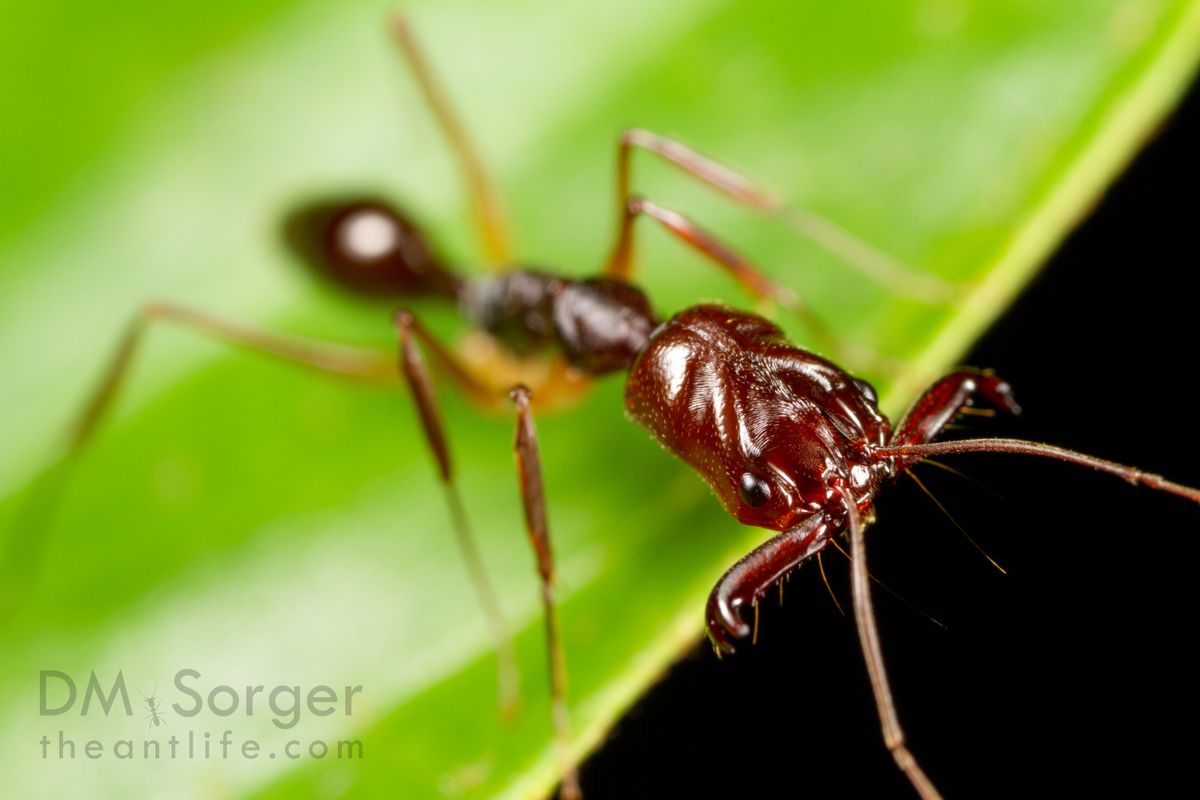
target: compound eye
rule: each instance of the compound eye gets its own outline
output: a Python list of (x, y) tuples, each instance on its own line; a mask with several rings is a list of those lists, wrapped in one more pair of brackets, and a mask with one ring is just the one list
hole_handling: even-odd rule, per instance
[(751, 507), (762, 507), (771, 499), (771, 489), (769, 484), (761, 478), (751, 473), (747, 472), (740, 477), (739, 493), (742, 501)]
[(867, 382), (860, 379), (854, 379), (853, 383), (865, 399), (872, 404), (876, 404), (878, 400), (877, 394), (873, 387)]

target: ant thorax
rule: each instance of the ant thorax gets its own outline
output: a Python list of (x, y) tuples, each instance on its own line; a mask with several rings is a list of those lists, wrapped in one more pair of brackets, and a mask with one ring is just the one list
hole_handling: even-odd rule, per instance
[(864, 509), (891, 474), (891, 464), (872, 455), (869, 447), (887, 443), (891, 427), (876, 405), (875, 390), (830, 362), (790, 344), (778, 326), (756, 315), (716, 305), (701, 305), (683, 311), (656, 330), (630, 369), (625, 396), (628, 413), (672, 452), (696, 469), (712, 488), (728, 511), (742, 523), (779, 530), (789, 529), (813, 514), (837, 512), (847, 491)]
[(599, 375), (627, 368), (646, 343), (658, 323), (644, 292), (624, 281), (602, 278), (575, 280), (530, 269), (517, 269), (500, 276), (469, 284), (460, 295), (460, 305), (474, 322), (502, 342), (517, 355), (528, 355), (556, 345), (570, 365), (592, 375)]

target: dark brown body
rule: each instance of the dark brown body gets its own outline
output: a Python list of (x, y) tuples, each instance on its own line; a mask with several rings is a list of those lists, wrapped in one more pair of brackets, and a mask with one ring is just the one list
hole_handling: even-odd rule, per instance
[(870, 456), (866, 446), (887, 444), (892, 429), (877, 407), (874, 389), (832, 363), (790, 344), (779, 327), (760, 316), (719, 305), (694, 306), (659, 325), (644, 294), (632, 285), (613, 279), (572, 280), (530, 270), (518, 270), (475, 284), (462, 298), (470, 318), (520, 355), (556, 346), (571, 365), (594, 376), (627, 368), (625, 403), (631, 417), (704, 477), (727, 510), (742, 523), (783, 531), (816, 513), (840, 510), (842, 501), (829, 487), (835, 477), (849, 487), (861, 510), (867, 511), (874, 493), (894, 473), (892, 460)]
[[(666, 448), (697, 471), (734, 519), (775, 532), (726, 571), (711, 591), (706, 609), (707, 632), (718, 653), (730, 652), (754, 631), (742, 614), (789, 573), (844, 533), (848, 536), (854, 615), (887, 749), (923, 800), (941, 797), (907, 747), (888, 685), (870, 595), (863, 531), (873, 516), (873, 501), (881, 487), (925, 457), (960, 452), (1008, 452), (1047, 457), (1088, 466), (1199, 502), (1200, 491), (1118, 464), (1035, 442), (1010, 439), (980, 439), (933, 443), (958, 414), (979, 401), (1012, 414), (1020, 411), (1006, 382), (987, 372), (960, 369), (935, 382), (894, 427), (878, 409), (874, 388), (827, 360), (790, 344), (779, 327), (760, 316), (718, 305), (698, 305), (660, 323), (644, 293), (629, 283), (632, 219), (649, 214), (677, 237), (713, 260), (760, 300), (788, 297), (733, 251), (677, 213), (635, 197), (627, 197), (617, 243), (602, 278), (578, 280), (529, 269), (514, 269), (499, 276), (468, 283), (433, 257), (414, 225), (395, 225), (396, 248), (376, 262), (339, 248), (356, 237), (324, 231), (324, 271), (350, 287), (343, 267), (386, 265), (400, 294), (434, 294), (454, 298), (469, 319), (519, 357), (554, 349), (577, 371), (591, 376), (626, 370), (625, 410)], [(558, 737), (563, 758), (563, 796), (578, 796), (574, 770), (566, 745), (565, 679), (552, 610), (553, 566), (527, 388), (519, 387), (513, 393), (521, 417), (516, 446), (528, 527), (542, 577)], [(401, 362), (447, 490), (453, 493), (452, 472), (428, 377), (414, 343), (419, 339), (466, 390), (480, 394), (477, 382), (407, 311), (397, 315), (403, 351)], [(689, 157), (676, 162), (738, 195), (724, 173)], [(650, 138), (650, 146), (671, 159), (679, 155), (678, 146)], [(351, 212), (330, 220), (336, 228), (355, 221)], [(364, 204), (351, 209), (378, 216), (379, 206)], [(497, 606), (481, 589), (485, 609)]]
[[(742, 523), (781, 531), (830, 505), (829, 477), (843, 477), (863, 509), (891, 471), (891, 461), (867, 457), (864, 444), (885, 445), (891, 426), (878, 409), (873, 388), (825, 359), (791, 345), (779, 327), (760, 316), (719, 305), (694, 306), (659, 325), (643, 292), (626, 282), (606, 278), (573, 280), (531, 270), (515, 270), (498, 278), (482, 280), (463, 292), (462, 302), (470, 318), (520, 356), (555, 346), (574, 367), (594, 376), (627, 369), (626, 408), (633, 419), (652, 433), (665, 447), (701, 472), (727, 509)], [(743, 475), (754, 476), (770, 497), (756, 506), (746, 502), (740, 489)]]
[(589, 374), (598, 375), (626, 369), (641, 350), (658, 324), (647, 298), (638, 288), (622, 281), (605, 278), (575, 280), (527, 269), (519, 269), (473, 284), (459, 298), (469, 318), (502, 342), (517, 355), (525, 355), (556, 346), (571, 365)]
[(874, 494), (896, 474), (898, 460), (871, 452), (891, 442), (891, 425), (879, 410), (873, 387), (826, 360), (791, 344), (777, 325), (757, 315), (718, 305), (696, 305), (659, 324), (641, 290), (615, 279), (572, 280), (529, 270), (517, 270), (468, 288), (459, 299), (472, 320), (521, 355), (556, 346), (571, 365), (592, 375), (628, 369), (624, 404), (631, 418), (702, 476), (725, 507), (741, 523), (784, 532), (732, 568), (713, 591), (707, 615), (711, 639), (722, 650), (732, 650), (733, 641), (750, 633), (739, 612), (797, 564), (818, 552), (845, 526), (849, 498), (865, 520), (870, 518)]

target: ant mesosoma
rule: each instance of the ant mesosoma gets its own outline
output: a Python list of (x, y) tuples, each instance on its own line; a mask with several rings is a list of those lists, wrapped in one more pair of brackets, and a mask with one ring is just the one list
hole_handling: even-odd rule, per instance
[[(792, 309), (837, 356), (862, 363), (873, 355), (837, 345), (793, 294), (776, 285), (732, 249), (682, 215), (630, 192), (630, 161), (634, 149), (648, 150), (705, 184), (758, 211), (776, 214), (855, 266), (930, 299), (947, 298), (953, 290), (934, 279), (905, 276), (894, 262), (827, 221), (789, 208), (742, 176), (672, 140), (641, 130), (627, 130), (619, 140), (617, 170), (619, 221), (617, 239), (600, 277), (577, 279), (512, 265), (503, 213), (483, 166), (402, 19), (392, 26), (401, 51), (463, 171), (489, 263), (510, 270), (470, 282), (442, 261), (411, 218), (377, 198), (353, 198), (307, 206), (288, 218), (286, 239), (309, 265), (346, 290), (367, 295), (403, 298), (431, 296), (457, 303), (465, 316), (518, 360), (552, 349), (560, 355), (555, 368), (515, 380), (462, 358), (438, 341), (410, 309), (395, 313), (400, 362), (388, 355), (263, 331), (170, 303), (150, 303), (133, 322), (72, 434), (73, 451), (84, 445), (111, 403), (149, 322), (166, 321), (330, 374), (408, 386), (447, 498), (459, 547), (498, 648), (501, 708), (515, 706), (516, 676), (508, 629), (465, 516), (426, 358), (474, 401), (491, 407), (506, 396), (516, 405), (517, 427), (514, 445), (526, 524), (540, 576), (551, 670), (554, 725), (562, 763), (562, 797), (580, 796), (569, 745), (564, 658), (554, 615), (554, 570), (532, 407), (565, 402), (586, 389), (590, 378), (624, 371), (626, 413), (705, 480), (727, 511), (741, 523), (774, 531), (770, 538), (731, 567), (713, 588), (706, 608), (707, 635), (720, 655), (753, 633), (742, 613), (796, 567), (845, 535), (850, 556), (853, 613), (886, 745), (920, 797), (941, 796), (909, 750), (891, 695), (876, 628), (864, 539), (877, 493), (915, 464), (930, 457), (972, 452), (1015, 453), (1068, 461), (1200, 503), (1200, 491), (1136, 469), (1039, 442), (1000, 438), (934, 441), (947, 425), (978, 400), (1002, 412), (1019, 412), (1008, 383), (985, 371), (959, 370), (933, 383), (895, 426), (880, 412), (873, 387), (826, 359), (790, 344), (779, 327), (761, 316), (714, 304), (694, 305), (663, 321), (632, 281), (634, 223), (644, 215), (727, 272), (754, 297)], [(147, 701), (156, 726), (158, 708)]]

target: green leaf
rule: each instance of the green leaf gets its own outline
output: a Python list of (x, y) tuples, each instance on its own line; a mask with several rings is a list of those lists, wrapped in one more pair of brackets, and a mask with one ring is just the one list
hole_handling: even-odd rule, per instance
[[(75, 468), (51, 530), (14, 528), (21, 507), (135, 309), (155, 296), (313, 336), (394, 349), (387, 308), (335, 295), (310, 282), (277, 244), (278, 219), (299, 198), (351, 190), (380, 191), (405, 203), (459, 262), (477, 257), (456, 174), (384, 30), (386, 4), (174, 3), (129, 0), (92, 9), (24, 5), (0, 34), (0, 103), (0, 139), (6, 191), (0, 195), (0, 358), (4, 364), (0, 522), (20, 574), (6, 589), (16, 603), (0, 632), (0, 760), (12, 796), (148, 797), (160, 793), (285, 796), (538, 796), (555, 781), (535, 576), (523, 534), (511, 453), (512, 419), (482, 414), (442, 392), (468, 509), (517, 637), (525, 708), (514, 724), (496, 714), (494, 655), (457, 555), (437, 484), (407, 397), (342, 384), (171, 330), (155, 328), (112, 417)], [(1200, 45), (1200, 8), (1187, 0), (970, 4), (949, 0), (787, 6), (670, 0), (661, 4), (454, 0), (409, 8), (419, 34), (505, 189), (523, 256), (579, 276), (596, 270), (613, 235), (612, 161), (618, 130), (632, 124), (674, 136), (741, 168), (917, 268), (970, 286), (956, 303), (933, 306), (898, 297), (775, 223), (758, 219), (645, 158), (634, 167), (637, 189), (695, 216), (806, 298), (843, 338), (905, 363), (898, 376), (873, 375), (892, 414), (955, 360), (1004, 307), (1159, 120), (1191, 75)], [(726, 518), (700, 481), (623, 418), (620, 378), (607, 379), (575, 411), (538, 417), (561, 584), (576, 748), (587, 751), (680, 650), (698, 640), (705, 594), (729, 563), (763, 536)], [(639, 254), (646, 288), (664, 314), (709, 297), (747, 304), (718, 272), (647, 227)], [(70, 673), (82, 696), (90, 669), (105, 683), (121, 671), (132, 695), (155, 692), (167, 710), (165, 734), (138, 711), (37, 716), (32, 700), (39, 669)], [(361, 685), (350, 714), (276, 713), (265, 701), (274, 685)], [(232, 729), (233, 758), (142, 759), (142, 739), (211, 734), (212, 745)], [(193, 688), (241, 687), (236, 713), (184, 716), (191, 698), (172, 683), (179, 669), (198, 670)], [(362, 759), (269, 758), (289, 740), (362, 741)], [(103, 741), (105, 757), (61, 765), (53, 757), (59, 731), (76, 742)], [(450, 309), (421, 305), (416, 310), (447, 338), (463, 332)], [(112, 756), (113, 741), (135, 739), (135, 766)], [(262, 742), (259, 759), (236, 757), (250, 738)], [(247, 715), (245, 686), (266, 685)], [(39, 759), (41, 735), (52, 739), (51, 758)], [(800, 343), (805, 330), (781, 318)]]

